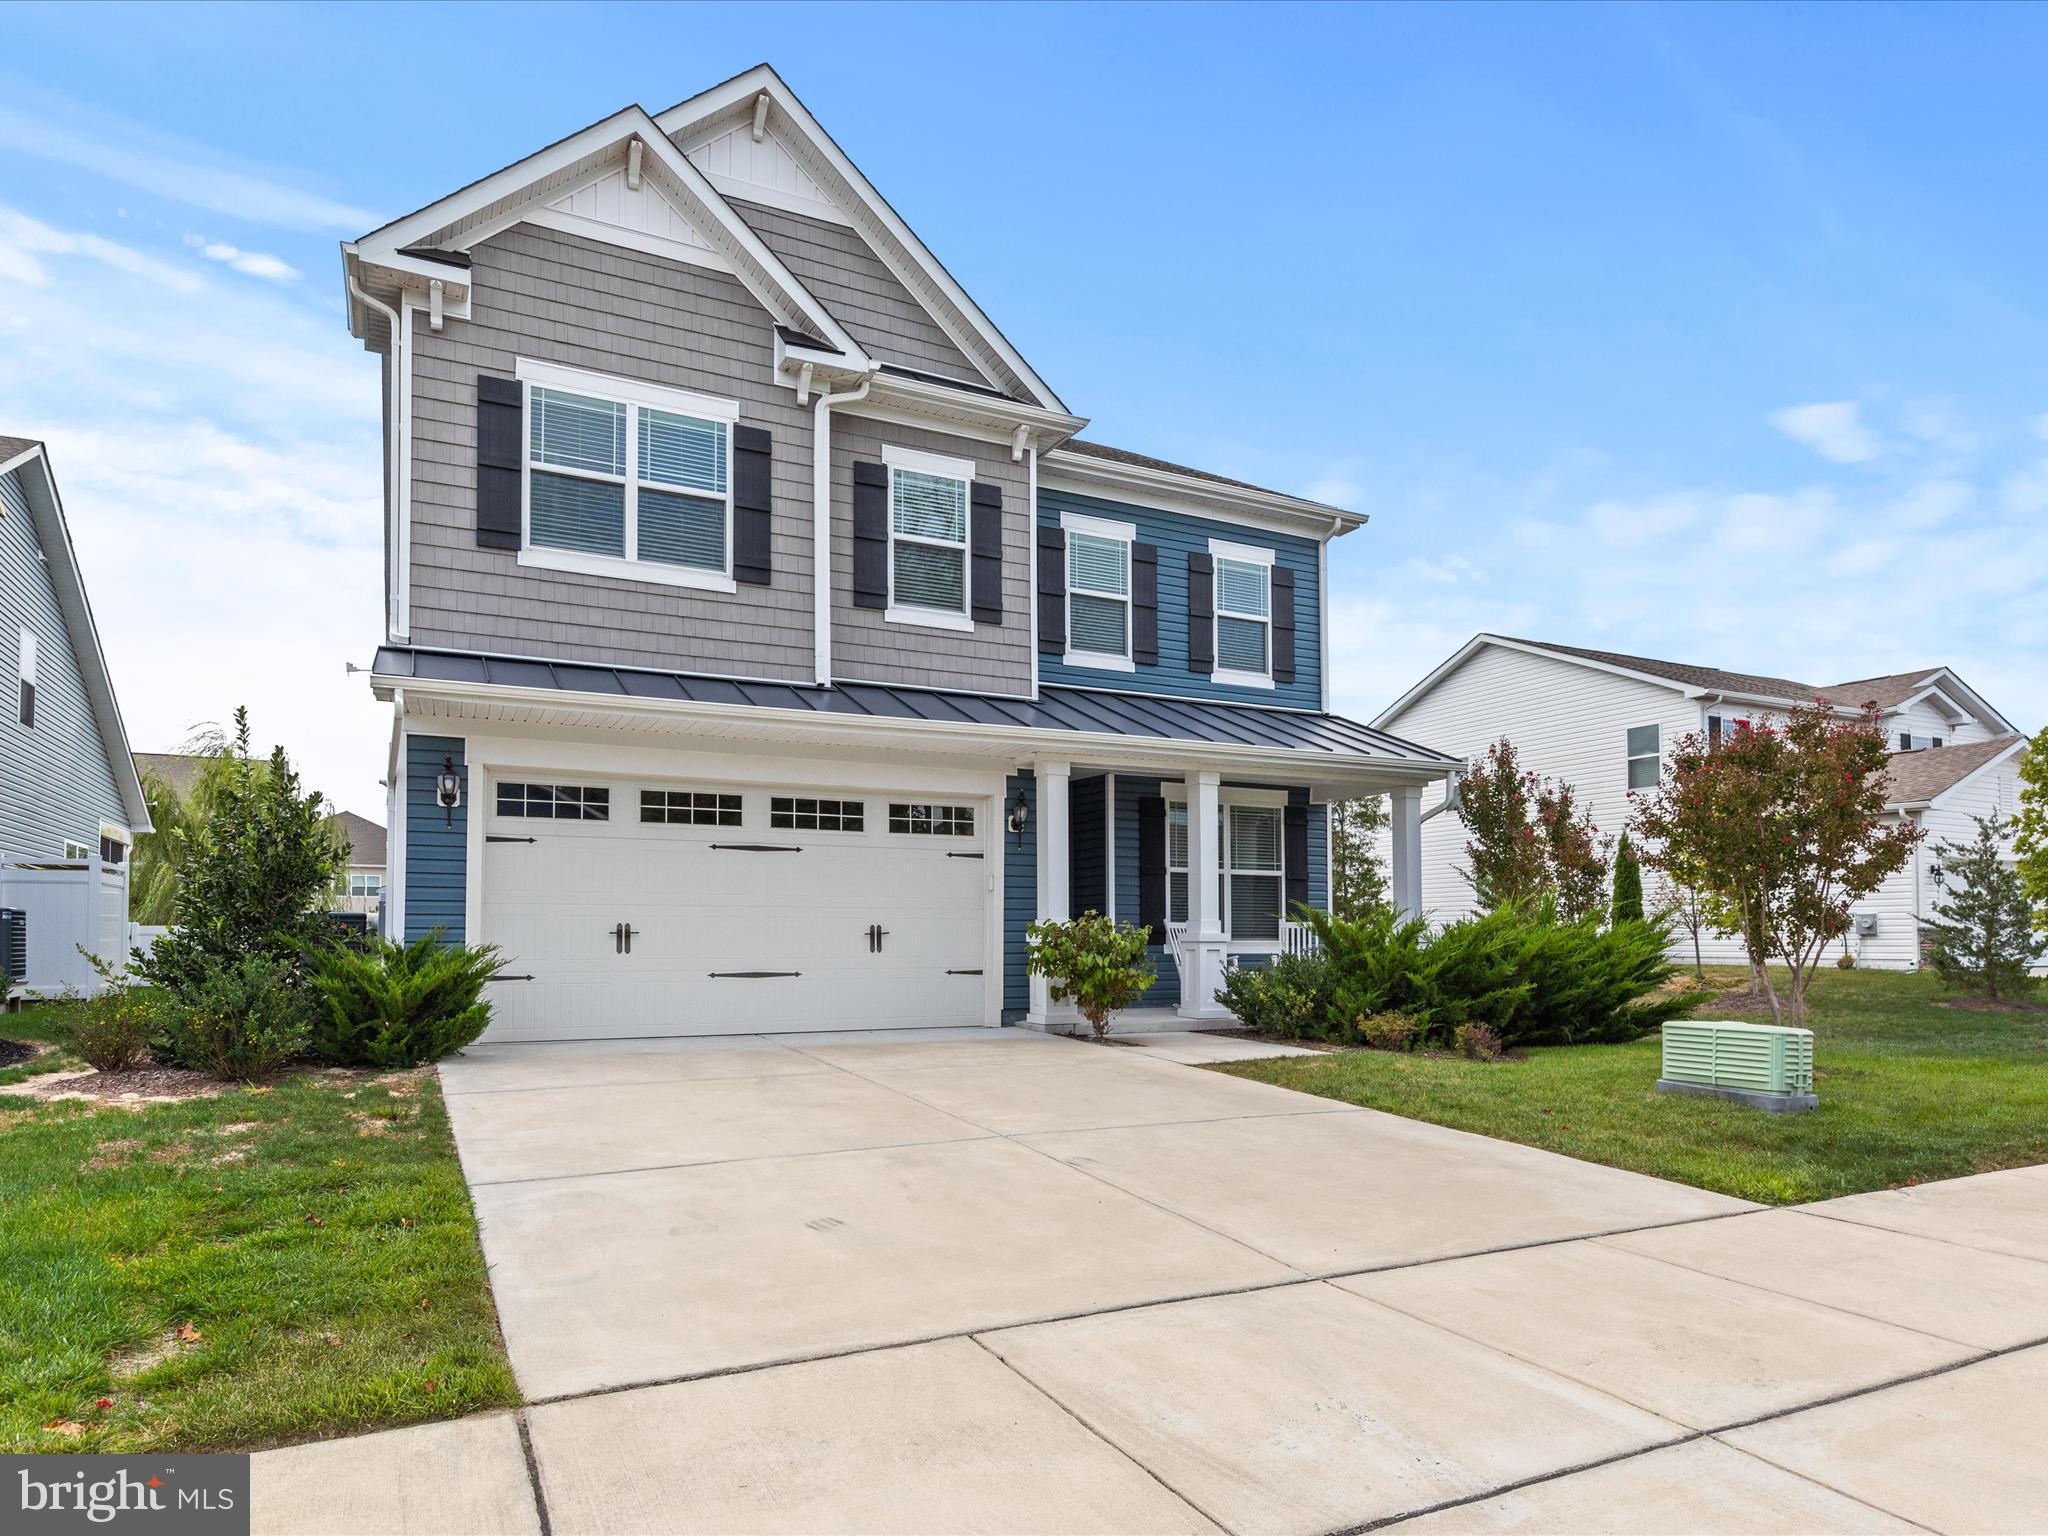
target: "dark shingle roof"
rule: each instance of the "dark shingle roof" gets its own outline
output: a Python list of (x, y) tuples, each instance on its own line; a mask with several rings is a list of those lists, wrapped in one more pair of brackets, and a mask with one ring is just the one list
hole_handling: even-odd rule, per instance
[(341, 811), (328, 819), (348, 838), (351, 850), (348, 862), (351, 867), (383, 868), (387, 858), (387, 835), (384, 826), (351, 812)]
[(845, 682), (832, 687), (758, 682), (577, 663), (509, 659), (462, 653), (384, 646), (375, 654), (374, 676), (616, 695), (643, 700), (706, 703), (815, 711), (820, 714), (1055, 731), (1404, 760), (1421, 765), (1450, 764), (1455, 758), (1333, 714), (1052, 686), (1041, 687), (1039, 699)]
[(0, 462), (11, 460), (32, 449), (42, 446), (39, 440), (0, 435)]
[(1910, 805), (1932, 800), (2011, 748), (2021, 737), (2016, 734), (2006, 734), (1984, 741), (1892, 753), (1885, 771), (1888, 805)]
[(1343, 509), (1217, 474), (1075, 437), (1061, 445), (1062, 450), (1068, 450), (1093, 458), (1184, 476), (1234, 488), (1281, 496), (1349, 516), (1357, 516)]
[(205, 756), (196, 754), (174, 754), (134, 753), (133, 757), (139, 775), (152, 776), (160, 780), (181, 798), (188, 794), (197, 780), (202, 766), (208, 760)]
[(1857, 707), (1873, 701), (1882, 709), (1894, 708), (1920, 691), (1921, 686), (1932, 676), (1947, 669), (1931, 667), (1912, 671), (1830, 685), (1822, 690), (1822, 696), (1836, 703)]
[(1501, 636), (1518, 643), (1638, 671), (1695, 687), (1781, 698), (1797, 702), (1813, 700), (1823, 691), (1812, 684), (1785, 678), (1736, 672), (1538, 640)]

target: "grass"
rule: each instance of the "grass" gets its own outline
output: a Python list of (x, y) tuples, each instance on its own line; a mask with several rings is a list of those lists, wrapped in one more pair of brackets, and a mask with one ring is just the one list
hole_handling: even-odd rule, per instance
[[(130, 1111), (0, 1093), (0, 1453), (239, 1449), (454, 1416), (519, 1401), (497, 1328), (471, 1210), (435, 1077), (431, 1074), (309, 1074), (260, 1088)], [(0, 1017), (0, 1037), (48, 1038), (48, 1009)]]
[[(1795, 1203), (2048, 1161), (2048, 1014), (1972, 1011), (1938, 1006), (1955, 995), (1930, 974), (1827, 970), (1811, 985), (1808, 1024), (1815, 1034), (1818, 1110), (1781, 1116), (1715, 1099), (1658, 1094), (1659, 1041), (1538, 1049), (1501, 1064), (1366, 1051), (1231, 1064), (1216, 1070), (1679, 1181), (1765, 1203)], [(1732, 1015), (1708, 1000), (1699, 1016), (1768, 1019), (1768, 1013)], [(1745, 973), (1709, 970), (1716, 982), (1736, 985)]]

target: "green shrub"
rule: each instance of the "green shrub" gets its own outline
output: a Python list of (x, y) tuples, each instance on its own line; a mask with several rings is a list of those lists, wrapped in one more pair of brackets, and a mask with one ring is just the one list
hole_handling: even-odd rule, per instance
[(1038, 921), (1027, 928), (1027, 962), (1032, 973), (1048, 979), (1053, 1002), (1073, 1002), (1087, 1020), (1098, 1042), (1106, 1036), (1112, 1015), (1132, 1005), (1157, 980), (1146, 957), (1150, 928), (1122, 924), (1091, 911), (1066, 922)]
[(1640, 864), (1626, 832), (1623, 832), (1615, 857), (1610, 920), (1616, 923), (1646, 920)]
[(1354, 1021), (1354, 1029), (1360, 1041), (1369, 1048), (1404, 1053), (1414, 1049), (1422, 1032), (1415, 1021), (1401, 1013), (1387, 1012), (1362, 1017)]
[(163, 1002), (162, 994), (148, 989), (114, 985), (91, 997), (69, 999), (59, 1006), (56, 1031), (60, 1044), (101, 1072), (118, 1072), (135, 1064), (147, 1048), (159, 1024)]
[(473, 1042), (489, 1024), (490, 1006), (482, 997), (484, 986), (502, 972), (505, 962), (493, 946), (468, 947), (444, 943), (439, 928), (407, 945), (372, 935), (367, 943), (335, 947), (318, 954), (310, 982), (317, 1001), (311, 1042), (317, 1054), (333, 1064), (391, 1069), (412, 1067), (439, 1059)]
[(184, 994), (168, 1001), (160, 1013), (160, 1026), (152, 1047), (159, 1059), (227, 1080), (253, 1082), (273, 1077), (306, 1049), (310, 1032), (310, 999), (287, 961), (258, 952), (219, 964), (191, 981)]
[(1264, 967), (1237, 966), (1227, 971), (1216, 997), (1246, 1028), (1268, 1038), (1287, 1039), (1331, 1039), (1330, 966), (1322, 955), (1278, 954)]

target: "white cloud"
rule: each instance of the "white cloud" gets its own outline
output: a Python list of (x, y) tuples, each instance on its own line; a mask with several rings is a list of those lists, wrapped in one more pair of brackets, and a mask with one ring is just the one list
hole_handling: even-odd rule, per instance
[(50, 97), (35, 104), (0, 105), (0, 148), (94, 173), (128, 186), (219, 214), (286, 228), (360, 233), (379, 223), (373, 213), (293, 186), (267, 174), (223, 166), (216, 155), (169, 138), (145, 126), (101, 116), (98, 124), (87, 126), (77, 105)]
[(185, 243), (198, 250), (206, 259), (227, 265), (244, 274), (276, 282), (296, 281), (302, 274), (280, 258), (262, 253), (245, 251), (231, 244), (209, 240), (203, 236), (187, 235)]
[(1949, 479), (1938, 479), (1923, 482), (1915, 486), (1893, 504), (1890, 517), (1901, 527), (1920, 530), (1938, 527), (1948, 522), (1968, 507), (1975, 495), (1974, 488), (1967, 482)]
[(1859, 420), (1859, 407), (1854, 401), (1796, 405), (1771, 412), (1768, 421), (1783, 434), (1806, 446), (1830, 462), (1848, 464), (1864, 462), (1876, 457), (1882, 449), (1878, 438)]
[(1305, 494), (1307, 498), (1327, 505), (1355, 510), (1365, 493), (1364, 486), (1352, 467), (1348, 465), (1335, 465), (1311, 482)]
[(1699, 518), (1701, 509), (1697, 498), (1689, 494), (1654, 498), (1640, 502), (1604, 501), (1593, 505), (1586, 517), (1587, 529), (1600, 544), (1613, 549), (1632, 549), (1659, 542), (1691, 527)]
[(1827, 490), (1810, 490), (1788, 495), (1749, 492), (1729, 497), (1717, 520), (1719, 544), (1730, 553), (1787, 556), (1806, 551), (1832, 521), (1834, 498)]
[(50, 282), (50, 272), (42, 257), (83, 258), (188, 294), (198, 289), (199, 281), (194, 274), (97, 235), (60, 230), (11, 208), (0, 206), (0, 277), (41, 288)]

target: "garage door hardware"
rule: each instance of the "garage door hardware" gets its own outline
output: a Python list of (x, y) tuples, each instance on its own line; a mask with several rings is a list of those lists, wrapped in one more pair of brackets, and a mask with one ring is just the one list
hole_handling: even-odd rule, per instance
[(980, 851), (969, 852), (948, 851), (945, 856), (950, 859), (982, 859), (985, 855)]
[(533, 843), (537, 840), (532, 836), (522, 836), (495, 834), (486, 834), (486, 843)]
[(948, 969), (945, 974), (951, 976), (958, 975), (979, 976), (984, 974), (983, 970), (979, 968), (973, 969)]
[(625, 923), (616, 924), (612, 932), (615, 943), (615, 953), (628, 954), (632, 953), (632, 942), (638, 930)]
[(745, 844), (730, 844), (714, 843), (708, 846), (715, 850), (761, 852), (795, 852), (804, 851), (799, 845)]
[(803, 973), (796, 971), (739, 971), (735, 972), (708, 972), (710, 978), (749, 979), (789, 978), (798, 977)]
[(883, 929), (879, 924), (871, 924), (866, 933), (870, 953), (881, 953), (883, 948), (883, 941), (888, 935), (888, 930)]

